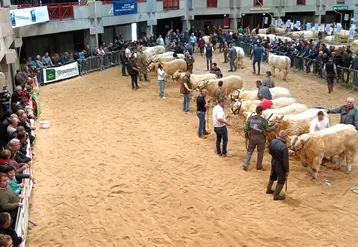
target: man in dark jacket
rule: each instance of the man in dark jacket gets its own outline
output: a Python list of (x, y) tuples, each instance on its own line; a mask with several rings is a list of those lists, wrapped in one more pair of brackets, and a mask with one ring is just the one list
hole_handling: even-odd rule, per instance
[(131, 76), (132, 90), (136, 90), (140, 88), (138, 85), (138, 81), (139, 69), (136, 64), (135, 62), (135, 58), (133, 57), (131, 57), (130, 60), (127, 65), (128, 74)]
[(333, 90), (333, 87), (334, 79), (337, 73), (337, 69), (335, 63), (334, 65), (333, 59), (334, 58), (330, 57), (328, 62), (326, 64), (325, 63), (323, 68), (324, 74), (325, 75), (326, 75), (328, 87), (328, 91), (330, 95)]
[(353, 85), (356, 89), (358, 86), (358, 52), (355, 57), (352, 61), (350, 66), (351, 67), (349, 68), (354, 70), (353, 73)]
[[(287, 134), (283, 129), (279, 133), (278, 138), (271, 141), (269, 148), (269, 152), (272, 156), (271, 165), (271, 170), (270, 179), (267, 186), (266, 194), (274, 194), (273, 200), (284, 200), (286, 196), (280, 195), (289, 173), (289, 157), (288, 149), (285, 143), (285, 141)], [(272, 190), (273, 182), (278, 180), (275, 191)]]
[(1, 214), (0, 212), (0, 234), (3, 234), (8, 235), (12, 238), (13, 246), (14, 247), (18, 247), (23, 241), (23, 239), (17, 235), (16, 231), (11, 227), (11, 216), (10, 214), (6, 212), (2, 212)]
[(23, 99), (22, 94), (22, 87), (20, 86), (16, 86), (15, 90), (12, 95), (11, 100), (11, 105), (14, 104), (15, 104), (20, 101), (21, 101), (22, 97)]
[(354, 126), (358, 131), (358, 112), (356, 108), (354, 106), (354, 98), (352, 97), (348, 97), (347, 100), (347, 104), (339, 107), (335, 109), (329, 109), (328, 108), (327, 113), (332, 114), (341, 114), (340, 123), (343, 124), (350, 124)]
[(127, 76), (126, 73), (126, 68), (128, 61), (127, 57), (125, 55), (125, 47), (123, 46), (120, 52), (120, 60), (122, 68), (122, 76)]
[(197, 115), (199, 119), (198, 137), (202, 139), (206, 139), (206, 135), (210, 134), (210, 133), (206, 131), (206, 113), (208, 105), (207, 101), (206, 100), (207, 91), (206, 89), (202, 89), (201, 91), (201, 95), (198, 96), (196, 101), (197, 103)]

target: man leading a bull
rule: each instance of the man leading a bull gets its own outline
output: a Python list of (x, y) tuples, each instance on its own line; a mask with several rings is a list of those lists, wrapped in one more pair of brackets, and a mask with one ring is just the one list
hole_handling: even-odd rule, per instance
[[(274, 194), (273, 200), (284, 200), (285, 196), (280, 194), (283, 188), (289, 174), (289, 154), (288, 149), (285, 143), (286, 138), (288, 134), (283, 130), (281, 130), (278, 135), (277, 139), (272, 140), (269, 147), (269, 152), (272, 156), (271, 165), (271, 170), (269, 182), (268, 182), (266, 194)], [(275, 190), (272, 190), (273, 183), (277, 180), (277, 184)]]
[(269, 128), (268, 122), (265, 118), (261, 116), (263, 111), (263, 106), (256, 106), (256, 114), (258, 114), (254, 116), (250, 116), (246, 122), (244, 127), (245, 131), (245, 135), (248, 140), (248, 148), (245, 161), (243, 166), (243, 170), (247, 171), (254, 150), (257, 146), (257, 152), (258, 152), (256, 168), (258, 170), (263, 170), (262, 162), (265, 148), (266, 138), (264, 131), (270, 132), (276, 129), (276, 125)]

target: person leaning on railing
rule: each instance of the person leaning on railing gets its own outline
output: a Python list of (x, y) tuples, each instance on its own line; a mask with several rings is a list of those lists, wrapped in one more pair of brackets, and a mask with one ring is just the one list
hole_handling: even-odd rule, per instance
[(0, 173), (0, 211), (3, 212), (8, 212), (14, 220), (16, 217), (18, 208), (23, 206), (23, 204), (19, 201), (24, 198), (22, 197), (24, 196), (16, 194), (14, 191), (9, 188), (8, 187), (8, 179), (7, 174), (3, 173)]
[[(4, 235), (2, 234), (6, 235), (12, 239), (9, 240), (9, 238), (5, 238), (7, 239), (7, 245), (2, 245), (2, 237), (0, 236), (0, 247), (4, 246), (5, 247), (18, 247), (23, 241), (23, 239), (17, 235), (16, 231), (11, 227), (11, 216), (9, 213), (3, 212), (4, 213), (0, 213), (0, 235)], [(13, 243), (11, 244), (10, 245), (10, 241)]]

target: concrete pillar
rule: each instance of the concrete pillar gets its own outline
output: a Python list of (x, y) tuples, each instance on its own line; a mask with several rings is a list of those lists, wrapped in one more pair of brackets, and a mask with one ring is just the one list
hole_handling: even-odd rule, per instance
[(147, 25), (146, 30), (146, 36), (152, 36), (153, 34), (153, 25)]
[(93, 50), (94, 48), (99, 46), (98, 35), (99, 34), (93, 34), (95, 35), (90, 35), (90, 46)]
[(320, 15), (315, 15), (315, 23), (321, 24), (319, 23), (321, 23), (322, 16)]
[(230, 29), (233, 29), (234, 32), (237, 32), (238, 28), (237, 22), (238, 22), (236, 17), (234, 18), (230, 18)]
[(1, 63), (0, 64), (0, 70), (5, 76), (5, 81), (1, 81), (0, 88), (2, 92), (2, 87), (6, 85), (7, 86), (9, 91), (11, 92), (12, 90), (12, 78), (11, 74), (10, 65), (5, 63), (5, 59), (2, 59)]
[(11, 1), (9, 0), (4, 0), (0, 1), (0, 6), (2, 2), (2, 6), (10, 6), (11, 5)]
[(187, 19), (188, 20), (183, 20), (183, 31), (188, 31), (191, 27), (190, 21)]

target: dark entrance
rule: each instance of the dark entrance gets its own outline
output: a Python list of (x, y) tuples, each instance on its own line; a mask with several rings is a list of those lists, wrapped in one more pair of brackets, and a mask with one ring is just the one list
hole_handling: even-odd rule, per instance
[[(270, 26), (272, 19), (271, 15), (267, 13), (260, 13), (256, 14), (242, 14), (241, 21), (238, 26), (243, 26), (243, 28), (245, 28), (249, 26), (251, 30), (254, 28), (256, 28), (258, 26), (261, 28), (266, 28)], [(267, 23), (264, 21), (267, 16)]]
[[(155, 32), (157, 36), (159, 35), (165, 36), (169, 30), (171, 30), (175, 31), (178, 29), (180, 30), (178, 31), (183, 31), (182, 28), (182, 22), (181, 17), (176, 17), (176, 18), (158, 19), (157, 21), (156, 32)], [(154, 33), (154, 30), (153, 31)]]

